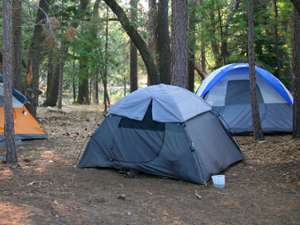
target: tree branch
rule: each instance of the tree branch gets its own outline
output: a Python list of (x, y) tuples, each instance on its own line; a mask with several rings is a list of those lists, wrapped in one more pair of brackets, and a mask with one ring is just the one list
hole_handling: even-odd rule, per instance
[(135, 28), (129, 20), (122, 8), (121, 8), (115, 0), (104, 0), (105, 2), (115, 14), (120, 22), (123, 28), (126, 32), (136, 47), (139, 51), (144, 62), (147, 70), (147, 72), (151, 80), (150, 83), (153, 84), (159, 83), (159, 73), (157, 67), (149, 50), (146, 43), (145, 42), (139, 34)]

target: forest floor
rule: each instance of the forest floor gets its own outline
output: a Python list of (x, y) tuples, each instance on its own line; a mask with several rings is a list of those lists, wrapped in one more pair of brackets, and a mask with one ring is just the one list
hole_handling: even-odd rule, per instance
[[(24, 142), (18, 146), (19, 168), (11, 169), (4, 164), (0, 164), (0, 225), (44, 225), (59, 224), (82, 225), (184, 225), (223, 225), (227, 224), (260, 225), (287, 225), (300, 224), (300, 141), (293, 140), (290, 135), (267, 136), (264, 143), (254, 143), (252, 137), (236, 137), (247, 160), (234, 166), (225, 172), (226, 178), (226, 187), (222, 189), (214, 188), (211, 183), (206, 186), (175, 180), (146, 175), (139, 175), (134, 178), (128, 178), (114, 170), (106, 169), (79, 169), (74, 166), (87, 138), (102, 118), (101, 109), (91, 106), (67, 106), (62, 113), (44, 108), (40, 109), (41, 120), (49, 135), (49, 140)], [(0, 156), (5, 154), (3, 146), (0, 150)]]

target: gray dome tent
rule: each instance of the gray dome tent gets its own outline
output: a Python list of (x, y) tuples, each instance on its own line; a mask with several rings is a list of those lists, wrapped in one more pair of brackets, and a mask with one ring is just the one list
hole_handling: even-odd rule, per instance
[(216, 174), (223, 170), (232, 164), (243, 159), (243, 157), (236, 143), (228, 134), (218, 119), (211, 111), (211, 107), (200, 98), (185, 89), (169, 85), (164, 85), (160, 84), (140, 89), (126, 96), (111, 108), (108, 115), (102, 124), (95, 132), (92, 136), (83, 154), (79, 163), (79, 167), (108, 167), (120, 169), (124, 168), (167, 177), (177, 178), (198, 183), (206, 183), (209, 179), (211, 175)]

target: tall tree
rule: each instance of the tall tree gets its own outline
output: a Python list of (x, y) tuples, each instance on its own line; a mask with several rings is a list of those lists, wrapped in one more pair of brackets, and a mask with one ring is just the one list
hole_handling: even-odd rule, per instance
[[(91, 34), (94, 39), (97, 40), (98, 31), (99, 25), (98, 26), (99, 18), (99, 14), (100, 0), (96, 0), (94, 4), (93, 11), (92, 23), (91, 30)], [(99, 78), (100, 68), (98, 67), (95, 72), (93, 79), (94, 93), (93, 100), (94, 98), (94, 103), (98, 104), (99, 102)]]
[(39, 88), (40, 70), (40, 66), (43, 56), (44, 56), (43, 51), (43, 45), (45, 38), (45, 34), (43, 30), (43, 26), (47, 21), (47, 16), (49, 9), (49, 2), (46, 0), (40, 0), (34, 28), (29, 51), (27, 74), (26, 81), (27, 79), (27, 84), (26, 95), (29, 99), (31, 104), (27, 106), (32, 115), (36, 117), (36, 109), (38, 105), (38, 100), (40, 92)]
[(254, 0), (248, 0), (248, 6), (247, 10), (248, 18), (248, 51), (249, 71), (250, 89), (251, 97), (252, 119), (253, 124), (254, 136), (255, 140), (263, 140), (264, 138), (263, 133), (261, 127), (260, 117), (259, 110), (259, 106), (257, 101), (256, 80), (255, 60), (254, 45), (254, 17), (253, 13), (254, 9)]
[(26, 95), (30, 101), (31, 104), (27, 106), (32, 115), (36, 117), (36, 111), (38, 104), (38, 98), (40, 93), (39, 86), (40, 70), (40, 66), (43, 56), (44, 56), (43, 51), (44, 50), (43, 46), (45, 38), (45, 34), (43, 30), (43, 26), (47, 21), (47, 16), (49, 8), (49, 2), (46, 0), (40, 0), (34, 28), (33, 35), (31, 41), (31, 45), (29, 51), (27, 70), (27, 84)]
[(55, 50), (54, 48), (50, 48), (48, 51), (48, 60), (47, 79), (47, 80), (46, 101), (42, 104), (45, 106), (55, 106), (58, 98), (58, 88), (57, 88), (59, 84), (58, 76), (59, 72), (59, 64), (57, 63), (58, 59), (58, 57), (56, 57)]
[(194, 92), (194, 77), (195, 59), (195, 51), (196, 39), (195, 35), (196, 31), (196, 8), (198, 1), (196, 0), (191, 0), (189, 6), (188, 25), (188, 58), (189, 56), (188, 65), (188, 89), (193, 92)]
[[(224, 25), (221, 24), (220, 27), (221, 45), (220, 47), (221, 51), (221, 55), (223, 63), (223, 64), (227, 64), (228, 62), (228, 56), (229, 54), (228, 49), (228, 45), (229, 27), (231, 22), (235, 14), (239, 8), (241, 1), (242, 0), (233, 0), (231, 3), (230, 7), (229, 5), (229, 14), (226, 19)], [(221, 18), (221, 16), (218, 17)]]
[[(133, 41), (130, 41), (130, 92), (137, 90), (138, 86), (138, 73), (137, 54), (137, 50)], [(130, 17), (132, 22), (133, 20), (133, 23), (136, 23), (137, 19), (137, 10), (138, 0), (130, 0)]]
[[(89, 94), (89, 76), (88, 59), (87, 55), (85, 52), (79, 56), (79, 80), (78, 91), (77, 102), (80, 104), (88, 104), (90, 103)], [(85, 10), (89, 4), (91, 0), (81, 0), (79, 8), (80, 8), (79, 12), (81, 21), (82, 20), (90, 20), (87, 17)], [(84, 32), (88, 29), (84, 25), (80, 27), (82, 28)], [(83, 51), (88, 51), (91, 49), (86, 49)]]
[[(279, 43), (278, 25), (278, 11), (277, 0), (272, 0), (274, 11), (274, 43), (274, 47), (275, 55), (278, 56), (279, 54), (279, 47), (278, 49)], [(276, 65), (275, 70), (275, 74), (279, 74), (280, 67), (280, 61), (281, 61), (279, 57), (276, 57), (276, 61), (275, 63)]]
[(222, 64), (222, 58), (221, 56), (219, 47), (217, 39), (217, 23), (214, 11), (209, 11), (209, 13), (210, 27), (206, 28), (209, 29), (211, 32), (210, 43), (212, 52), (214, 57), (215, 63), (215, 67), (220, 67)]
[(21, 64), (22, 58), (21, 60), (22, 42), (22, 1), (20, 0), (13, 0), (12, 3), (13, 8), (12, 15), (12, 30), (13, 38), (13, 60), (12, 58), (13, 66), (13, 87), (14, 87), (19, 90), (21, 89), (21, 70), (22, 62)]
[(293, 114), (294, 118), (293, 119), (293, 136), (296, 138), (300, 138), (300, 14), (295, 8), (294, 13), (294, 55), (293, 59), (294, 75), (294, 103), (293, 108), (294, 106)]
[[(156, 0), (149, 0), (148, 3), (149, 10), (148, 11), (148, 27), (147, 25), (148, 31), (148, 48), (153, 58), (154, 62), (158, 61), (157, 60), (157, 19), (158, 21), (157, 12), (157, 5)], [(150, 81), (152, 80), (150, 76), (148, 74), (147, 79), (147, 84), (150, 85), (151, 85)], [(160, 79), (159, 77), (158, 80)]]
[[(65, 45), (65, 41), (63, 33), (64, 33), (63, 26), (62, 27), (63, 21), (63, 14), (61, 14), (61, 44), (59, 54), (59, 64), (58, 85), (58, 96), (57, 103), (58, 109), (62, 109), (63, 90), (63, 81), (64, 67), (65, 61), (64, 63), (65, 57), (65, 53), (67, 50)], [(65, 10), (64, 9), (64, 0), (62, 0), (61, 3), (61, 11)]]
[(124, 11), (118, 4), (115, 0), (104, 0), (105, 2), (116, 15), (122, 26), (139, 51), (142, 58), (146, 67), (147, 72), (150, 79), (150, 84), (155, 84), (159, 82), (159, 72), (152, 56), (145, 42), (138, 32), (129, 20)]
[(300, 0), (291, 0), (299, 14), (300, 14)]
[(172, 84), (183, 87), (184, 88), (188, 88), (188, 52), (187, 29), (188, 23), (187, 4), (187, 0), (172, 0), (172, 25), (171, 48), (171, 64)]
[(108, 75), (108, 44), (109, 26), (109, 14), (108, 7), (106, 7), (106, 13), (105, 30), (105, 54), (104, 71), (102, 76), (103, 92), (104, 114), (105, 112), (106, 114), (108, 107), (110, 107), (110, 99), (108, 93), (107, 81)]
[(2, 20), (3, 24), (3, 74), (4, 96), (4, 108), (5, 120), (4, 133), (6, 146), (7, 150), (6, 159), (7, 163), (12, 164), (17, 164), (17, 157), (15, 141), (14, 136), (15, 138), (14, 131), (14, 123), (12, 103), (12, 80), (13, 76), (12, 59), (12, 54), (11, 31), (11, 22), (12, 4), (10, 0), (3, 0), (2, 10), (3, 16)]
[(168, 18), (169, 17), (168, 8), (169, 0), (159, 0), (158, 4), (157, 21), (157, 42), (158, 64), (160, 76), (160, 81), (161, 83), (170, 84), (171, 79), (170, 68), (170, 61), (171, 57), (170, 46), (169, 25)]

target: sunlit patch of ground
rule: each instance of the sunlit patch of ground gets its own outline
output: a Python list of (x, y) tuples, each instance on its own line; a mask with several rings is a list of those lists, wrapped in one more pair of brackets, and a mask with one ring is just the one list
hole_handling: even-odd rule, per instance
[(26, 206), (19, 206), (9, 202), (4, 202), (0, 201), (0, 225), (25, 225), (30, 224), (29, 218), (31, 214), (26, 208)]
[(13, 171), (9, 168), (3, 165), (0, 165), (0, 183), (3, 179), (4, 180), (11, 178), (13, 175)]

